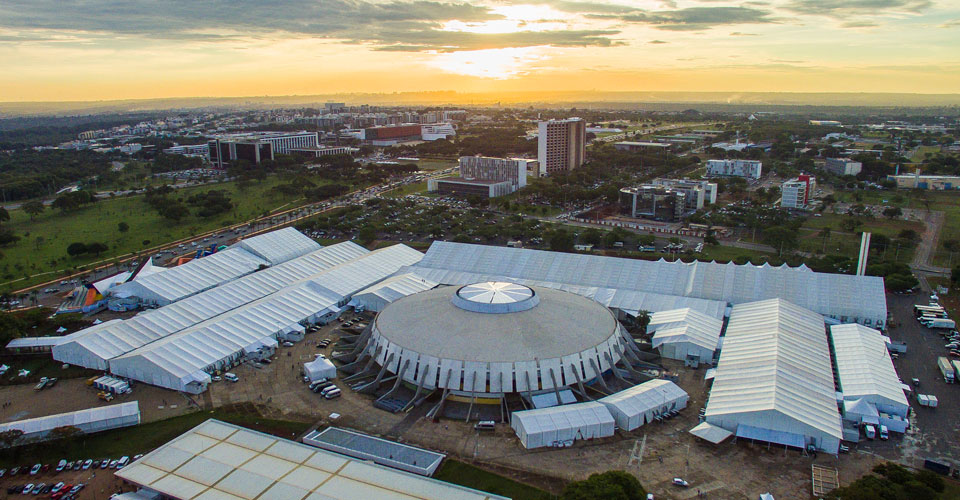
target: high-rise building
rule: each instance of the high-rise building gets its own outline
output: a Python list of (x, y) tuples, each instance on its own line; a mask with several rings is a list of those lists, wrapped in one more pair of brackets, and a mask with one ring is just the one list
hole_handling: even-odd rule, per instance
[(651, 219), (659, 221), (672, 222), (680, 220), (685, 212), (686, 202), (686, 194), (682, 191), (671, 189), (665, 187), (647, 184), (631, 188), (624, 188), (620, 190), (620, 197), (621, 213), (630, 217)]
[(586, 129), (584, 120), (580, 118), (567, 118), (569, 119), (543, 121), (539, 122), (538, 149), (539, 171), (541, 175), (550, 175), (560, 172), (570, 171), (581, 166), (585, 158)]
[(862, 169), (862, 163), (854, 161), (849, 158), (826, 158), (825, 169), (829, 172), (839, 176), (852, 175), (856, 175), (860, 173)]
[(801, 173), (797, 178), (784, 182), (781, 187), (781, 206), (784, 208), (803, 209), (808, 207), (812, 199), (816, 184), (815, 177)]
[(762, 162), (755, 160), (731, 159), (718, 160), (712, 159), (707, 161), (707, 176), (724, 176), (741, 177), (753, 179), (759, 179), (762, 174)]
[(707, 204), (715, 204), (717, 199), (718, 188), (717, 184), (704, 180), (672, 179), (665, 179), (659, 178), (652, 181), (651, 184), (661, 186), (685, 193), (685, 208), (688, 210), (698, 210), (703, 208)]

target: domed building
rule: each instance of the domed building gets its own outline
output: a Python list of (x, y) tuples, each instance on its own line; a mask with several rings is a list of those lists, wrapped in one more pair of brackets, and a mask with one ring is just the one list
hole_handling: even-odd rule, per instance
[(505, 282), (483, 282), (468, 285), (441, 287), (409, 295), (390, 303), (377, 315), (365, 337), (362, 351), (353, 366), (376, 364), (379, 370), (376, 382), (397, 375), (409, 387), (418, 391), (440, 389), (450, 395), (497, 402), (508, 393), (525, 393), (577, 386), (591, 381), (620, 361), (629, 345), (626, 334), (611, 311), (596, 301), (562, 290)]

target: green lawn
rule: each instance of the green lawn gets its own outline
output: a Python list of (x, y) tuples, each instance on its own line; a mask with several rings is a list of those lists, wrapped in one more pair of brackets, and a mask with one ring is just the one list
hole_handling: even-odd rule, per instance
[(434, 478), (444, 481), (512, 498), (514, 500), (546, 500), (555, 499), (556, 497), (545, 491), (504, 477), (456, 460), (448, 458), (443, 463), (439, 470), (435, 473)]
[(384, 193), (383, 196), (387, 198), (400, 198), (410, 194), (424, 194), (427, 190), (427, 181), (423, 181), (423, 182), (407, 184), (391, 191)]
[(28, 445), (0, 451), (0, 467), (9, 468), (13, 466), (38, 463), (55, 464), (61, 459), (73, 460), (79, 458), (118, 458), (124, 455), (131, 456), (141, 453), (145, 453), (169, 441), (206, 420), (213, 418), (262, 431), (290, 439), (309, 428), (310, 424), (266, 419), (257, 416), (235, 411), (221, 409), (212, 411), (200, 411), (160, 421), (65, 440), (44, 442), (40, 444)]
[[(847, 216), (825, 213), (820, 217), (809, 217), (800, 231), (800, 251), (815, 253), (825, 250), (827, 254), (836, 254), (856, 258), (859, 254), (860, 236), (852, 232), (846, 232), (842, 227), (841, 223)], [(908, 229), (913, 230), (920, 234), (924, 232), (924, 225), (920, 222), (900, 220), (861, 218), (863, 224), (855, 230), (858, 231), (884, 235), (892, 239), (897, 237), (900, 232)], [(902, 247), (898, 249), (894, 246), (886, 250), (883, 257), (901, 262), (910, 262), (913, 257), (914, 247)], [(831, 235), (827, 238), (826, 245), (819, 231), (825, 227), (831, 228)]]
[[(4, 258), (0, 261), (0, 291), (20, 288), (55, 278), (63, 273), (49, 271), (69, 270), (89, 263), (139, 251), (142, 249), (247, 220), (282, 207), (289, 208), (303, 202), (277, 194), (272, 188), (281, 182), (277, 177), (271, 177), (260, 183), (256, 183), (244, 190), (240, 190), (235, 182), (181, 189), (176, 192), (176, 196), (184, 198), (201, 191), (214, 190), (226, 190), (236, 207), (232, 211), (205, 219), (192, 215), (177, 223), (163, 219), (138, 196), (102, 200), (92, 205), (67, 214), (48, 208), (33, 221), (21, 210), (10, 211), (11, 220), (3, 225), (22, 238), (17, 244), (0, 249)], [(109, 250), (98, 257), (91, 255), (73, 259), (66, 254), (66, 247), (73, 242), (101, 242), (109, 246)], [(121, 220), (129, 225), (129, 232), (119, 233), (118, 224)], [(39, 273), (48, 273), (29, 279), (23, 277)]]
[(458, 160), (454, 159), (447, 160), (443, 159), (422, 159), (416, 162), (420, 170), (425, 171), (441, 170), (452, 167), (456, 167), (458, 164)]

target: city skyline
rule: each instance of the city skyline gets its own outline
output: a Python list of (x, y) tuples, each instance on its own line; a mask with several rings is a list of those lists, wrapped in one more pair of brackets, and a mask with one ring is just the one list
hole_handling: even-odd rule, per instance
[(960, 6), (933, 0), (798, 0), (733, 2), (697, 0), (623, 2), (548, 0), (488, 1), (483, 2), (338, 0), (334, 1), (234, 2), (228, 7), (212, 2), (166, 2), (161, 9), (148, 2), (91, 1), (70, 3), (13, 0), (0, 5), (0, 59), (11, 69), (0, 76), (1, 101), (47, 101), (123, 99), (204, 96), (250, 96), (361, 92), (406, 92), (448, 90), (461, 92), (592, 91), (895, 92), (960, 93)]

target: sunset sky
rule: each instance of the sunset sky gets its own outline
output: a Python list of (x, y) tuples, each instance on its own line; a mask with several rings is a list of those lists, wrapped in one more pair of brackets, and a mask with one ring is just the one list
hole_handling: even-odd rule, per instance
[(343, 0), (2, 0), (0, 8), (0, 101), (111, 99), (204, 96), (240, 96), (440, 90), (468, 92), (574, 90), (633, 91), (743, 91), (960, 93), (960, 0), (785, 0), (729, 2), (721, 0), (643, 0), (601, 1), (529, 0), (480, 2)]

